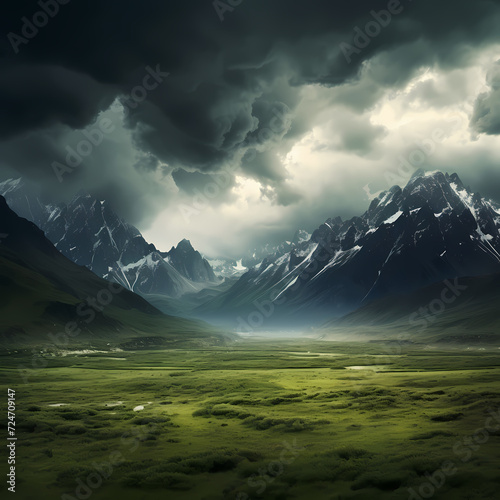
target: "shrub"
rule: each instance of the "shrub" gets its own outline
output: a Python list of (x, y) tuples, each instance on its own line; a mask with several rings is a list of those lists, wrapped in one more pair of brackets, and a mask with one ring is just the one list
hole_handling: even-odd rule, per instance
[(393, 491), (397, 489), (402, 485), (403, 479), (399, 476), (395, 474), (369, 473), (371, 474), (364, 474), (356, 481), (355, 481), (351, 487), (352, 490), (356, 490), (368, 488), (373, 487), (385, 491)]
[(135, 418), (131, 423), (135, 425), (142, 425), (155, 424), (171, 422), (171, 419), (168, 417), (138, 417), (140, 418)]
[(86, 428), (80, 425), (60, 425), (55, 428), (55, 433), (59, 435), (79, 435), (83, 434), (87, 432)]
[(443, 414), (430, 417), (431, 421), (442, 422), (448, 422), (457, 420), (463, 417), (463, 413), (449, 413), (447, 414)]
[(345, 460), (357, 459), (360, 458), (365, 457), (370, 454), (370, 452), (364, 449), (351, 448), (349, 447), (350, 448), (345, 448), (337, 450), (336, 454), (341, 458)]
[(188, 490), (195, 486), (191, 482), (188, 476), (180, 473), (159, 472), (155, 472), (148, 468), (147, 470), (134, 472), (122, 479), (122, 484), (127, 487), (132, 488), (163, 488), (177, 490)]
[(449, 432), (436, 430), (437, 431), (431, 431), (429, 432), (416, 435), (410, 438), (410, 440), (423, 440), (432, 439), (432, 438), (441, 436), (446, 437), (452, 436), (454, 434)]
[(244, 424), (258, 430), (265, 430), (273, 428), (287, 432), (297, 432), (305, 430), (312, 430), (316, 424), (327, 424), (330, 422), (325, 420), (315, 421), (309, 421), (304, 419), (286, 418), (274, 418), (259, 416), (253, 416), (255, 417), (250, 417), (244, 420)]
[(439, 460), (431, 458), (427, 456), (416, 456), (412, 457), (406, 461), (406, 468), (414, 472), (419, 476), (423, 476), (427, 473), (432, 473), (437, 470), (440, 469), (444, 460)]
[(204, 416), (202, 417), (207, 417), (211, 415), (211, 408), (204, 408), (194, 411), (192, 414), (193, 417)]
[(201, 409), (197, 410), (191, 414), (195, 417), (200, 416), (206, 417), (213, 416), (220, 416), (230, 418), (244, 419), (253, 415), (242, 409), (226, 404), (217, 404), (212, 407), (208, 407)]
[(35, 432), (35, 431), (37, 427), (37, 423), (34, 421), (26, 420), (28, 421), (22, 421), (17, 423), (18, 429), (21, 430), (31, 433)]
[(77, 466), (76, 467), (72, 467), (62, 470), (57, 476), (56, 480), (58, 484), (62, 486), (73, 485), (75, 484), (75, 478), (85, 478), (96, 470), (93, 467)]

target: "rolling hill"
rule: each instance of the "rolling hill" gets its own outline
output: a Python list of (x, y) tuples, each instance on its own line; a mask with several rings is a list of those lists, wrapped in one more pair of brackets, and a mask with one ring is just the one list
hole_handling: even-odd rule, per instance
[(475, 277), (468, 277), (440, 282), (411, 293), (391, 296), (376, 300), (341, 318), (328, 321), (321, 329), (326, 335), (370, 338), (420, 342), (446, 342), (471, 344), (484, 343), (500, 344), (500, 316), (497, 311), (500, 300), (500, 274)]

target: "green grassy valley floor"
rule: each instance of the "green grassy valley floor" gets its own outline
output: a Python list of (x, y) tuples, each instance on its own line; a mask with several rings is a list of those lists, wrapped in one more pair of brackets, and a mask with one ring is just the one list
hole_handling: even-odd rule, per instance
[[(16, 391), (17, 455), (17, 500), (74, 499), (169, 500), (261, 499), (385, 499), (432, 498), (449, 500), (500, 499), (500, 351), (499, 347), (444, 350), (393, 345), (300, 341), (244, 341), (224, 347), (196, 351), (170, 350), (77, 354), (34, 360), (31, 352), (12, 352), (1, 357), (0, 371), (3, 442), (7, 433), (6, 403), (8, 386)], [(2, 446), (2, 474), (7, 472), (6, 446)]]

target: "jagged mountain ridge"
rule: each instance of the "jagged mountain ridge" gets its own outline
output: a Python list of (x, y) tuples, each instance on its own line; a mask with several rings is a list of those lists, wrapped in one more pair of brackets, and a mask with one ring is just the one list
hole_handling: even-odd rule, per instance
[(311, 238), (311, 234), (304, 230), (297, 230), (291, 240), (284, 241), (278, 244), (267, 244), (261, 245), (247, 252), (241, 259), (241, 264), (246, 268), (251, 268), (260, 264), (265, 258), (269, 258), (271, 256), (280, 256), (289, 252), (298, 245), (309, 240)]
[(67, 204), (51, 205), (41, 201), (34, 187), (18, 179), (0, 183), (0, 194), (4, 195), (10, 207), (19, 215), (33, 222), (44, 231), (47, 237), (64, 255), (77, 264), (86, 267), (99, 276), (116, 281), (128, 289), (144, 295), (155, 293), (177, 298), (185, 293), (200, 291), (207, 284), (219, 282), (208, 262), (191, 245), (189, 241), (184, 240), (167, 252), (161, 252), (153, 245), (145, 241), (138, 229), (121, 219), (106, 201), (102, 201), (82, 192)]
[[(500, 273), (500, 209), (497, 204), (469, 191), (456, 174), (450, 175), (441, 172), (425, 173), (419, 170), (404, 188), (394, 186), (374, 200), (363, 215), (344, 221), (339, 218), (329, 219), (314, 232), (309, 241), (300, 243), (283, 255), (267, 257), (262, 263), (245, 274), (230, 290), (199, 309), (201, 316), (222, 319), (226, 322), (245, 324), (252, 329), (283, 322), (285, 318), (296, 325), (298, 318), (305, 323), (318, 322), (329, 318), (342, 316), (375, 299), (412, 291), (449, 278)], [(260, 318), (253, 327), (248, 320), (253, 313), (260, 313)]]
[(311, 235), (304, 230), (298, 230), (292, 239), (275, 244), (270, 243), (258, 246), (249, 250), (242, 254), (238, 260), (225, 258), (220, 258), (209, 259), (209, 262), (216, 273), (220, 276), (226, 278), (232, 278), (239, 277), (252, 268), (261, 264), (264, 258), (277, 258), (289, 252), (298, 245), (310, 239)]

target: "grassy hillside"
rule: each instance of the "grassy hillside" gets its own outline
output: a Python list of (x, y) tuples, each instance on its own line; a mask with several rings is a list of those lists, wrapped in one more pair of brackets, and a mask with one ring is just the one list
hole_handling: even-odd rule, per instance
[(429, 342), (433, 341), (473, 343), (480, 342), (500, 344), (500, 316), (497, 311), (500, 300), (500, 275), (480, 277), (466, 278), (435, 284), (413, 293), (377, 300), (338, 320), (333, 320), (324, 325), (322, 332), (346, 337), (360, 335), (364, 338), (391, 339), (402, 338), (416, 342)]

